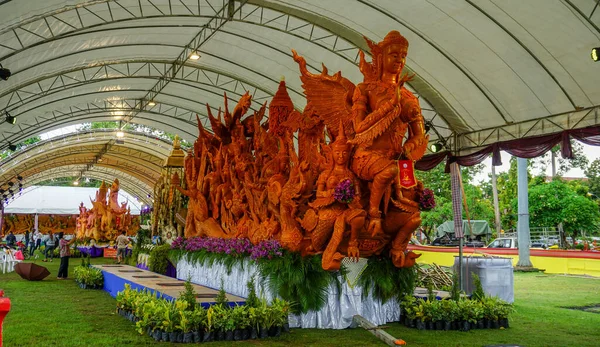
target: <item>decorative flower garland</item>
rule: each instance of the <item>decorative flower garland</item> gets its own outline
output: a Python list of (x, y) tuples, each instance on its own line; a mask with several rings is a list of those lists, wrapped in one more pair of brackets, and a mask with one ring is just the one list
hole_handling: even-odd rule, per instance
[(205, 251), (210, 253), (225, 254), (235, 257), (245, 257), (249, 256), (252, 260), (256, 260), (265, 258), (270, 259), (283, 256), (283, 249), (280, 243), (276, 240), (265, 240), (254, 246), (248, 239), (234, 239), (210, 238), (206, 237), (204, 238), (196, 237), (188, 239), (179, 237), (171, 244), (171, 249), (175, 249), (184, 250), (190, 252), (201, 251)]

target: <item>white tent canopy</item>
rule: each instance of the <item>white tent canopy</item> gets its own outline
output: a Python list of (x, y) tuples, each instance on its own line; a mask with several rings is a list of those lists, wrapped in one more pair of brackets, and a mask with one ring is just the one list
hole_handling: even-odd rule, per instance
[[(14, 201), (10, 201), (4, 208), (4, 214), (79, 214), (78, 207), (82, 201), (89, 210), (92, 206), (89, 198), (94, 198), (98, 188), (59, 187), (47, 186), (33, 186), (24, 190), (21, 196), (16, 197)], [(140, 207), (135, 197), (120, 189), (119, 196), (119, 202), (129, 201), (128, 205), (131, 209), (131, 215), (140, 215)]]
[[(292, 48), (305, 57), (311, 72), (320, 71), (322, 61), (332, 73), (338, 71), (355, 84), (363, 80), (358, 68), (358, 50), (369, 51), (363, 36), (379, 42), (390, 30), (399, 30), (410, 42), (406, 71), (416, 74), (407, 86), (419, 97), (425, 118), (432, 129), (429, 134), (431, 142), (444, 142), (454, 155), (468, 155), (497, 143), (597, 126), (600, 112), (600, 65), (589, 58), (591, 49), (600, 45), (600, 11), (596, 0), (530, 0), (526, 1), (458, 0), (431, 1), (413, 0), (279, 0), (0, 0), (0, 63), (13, 73), (8, 81), (0, 81), (0, 113), (5, 111), (19, 120), (14, 125), (0, 118), (0, 151), (41, 133), (83, 122), (116, 120), (145, 125), (178, 135), (191, 142), (196, 138), (196, 113), (207, 128), (207, 104), (216, 113), (226, 91), (231, 108), (247, 90), (253, 95), (251, 109), (256, 110), (274, 95), (281, 77), (286, 77), (287, 88), (295, 107), (301, 111), (306, 103), (297, 65), (292, 58)], [(91, 157), (86, 164), (93, 166), (97, 164)], [(14, 176), (21, 175), (17, 167)]]

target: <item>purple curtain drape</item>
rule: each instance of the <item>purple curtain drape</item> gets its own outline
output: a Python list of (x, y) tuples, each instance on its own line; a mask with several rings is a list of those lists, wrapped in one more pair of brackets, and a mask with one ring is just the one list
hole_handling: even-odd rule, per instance
[(426, 171), (432, 169), (445, 159), (447, 159), (446, 172), (450, 172), (448, 164), (455, 162), (462, 166), (472, 166), (482, 162), (491, 154), (493, 154), (493, 165), (496, 166), (502, 165), (500, 151), (505, 151), (514, 156), (524, 158), (534, 158), (543, 155), (559, 143), (561, 146), (561, 154), (563, 158), (572, 158), (573, 154), (570, 141), (572, 138), (589, 145), (600, 146), (600, 126), (597, 125), (581, 129), (567, 130), (553, 134), (501, 142), (496, 143), (471, 154), (462, 156), (452, 156), (449, 151), (434, 154), (425, 156), (415, 164), (415, 168), (422, 171)]

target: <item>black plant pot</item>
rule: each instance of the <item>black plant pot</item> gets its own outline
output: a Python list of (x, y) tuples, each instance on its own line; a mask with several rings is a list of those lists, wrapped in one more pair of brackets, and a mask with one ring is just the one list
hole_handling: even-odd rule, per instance
[(269, 330), (269, 336), (274, 337), (279, 337), (281, 334), (281, 327), (279, 326), (272, 326)]
[(233, 331), (233, 338), (235, 341), (239, 341), (243, 339), (243, 330), (239, 329), (237, 329)]
[(259, 333), (259, 338), (267, 338), (269, 336), (268, 331), (268, 329), (266, 328), (262, 328), (261, 326)]
[(151, 337), (153, 336), (153, 332), (151, 327), (147, 327), (147, 335)]
[(203, 336), (202, 337), (202, 342), (210, 342), (214, 341), (214, 332), (210, 331), (212, 332), (204, 332)]
[(218, 341), (223, 341), (225, 339), (225, 335), (224, 331), (218, 331), (215, 336), (215, 340)]
[(170, 332), (169, 335), (169, 341), (175, 343), (177, 342), (177, 337), (178, 333), (174, 332)]
[(435, 329), (438, 330), (444, 330), (444, 322), (442, 321), (436, 321), (435, 324)]
[(491, 329), (492, 327), (492, 321), (488, 319), (484, 319), (484, 324), (486, 329)]
[(193, 338), (193, 342), (196, 343), (201, 343), (202, 341), (202, 335), (200, 331), (194, 331), (192, 332)]
[(225, 334), (225, 341), (233, 341), (234, 337), (234, 335), (233, 331), (226, 331)]
[(284, 323), (283, 327), (282, 328), (282, 332), (287, 333), (291, 332), (290, 331), (290, 328), (289, 323)]
[(416, 328), (419, 330), (424, 330), (426, 329), (426, 325), (425, 322), (421, 321), (422, 320), (417, 320), (416, 323)]
[(448, 331), (452, 329), (452, 322), (446, 321), (444, 321), (443, 324), (443, 330)]
[(477, 329), (484, 329), (485, 327), (484, 321), (482, 320), (478, 320), (477, 323)]
[(190, 343), (194, 342), (193, 334), (192, 332), (188, 332), (183, 334), (183, 343)]
[(492, 323), (492, 327), (493, 329), (497, 329), (499, 328), (499, 324), (498, 320), (493, 320)]
[(257, 339), (259, 336), (258, 331), (256, 327), (252, 327), (250, 331), (250, 339)]
[(170, 337), (168, 332), (162, 332), (162, 341), (168, 342), (170, 341), (169, 338)]
[(508, 318), (501, 318), (499, 321), (499, 323), (500, 327), (507, 328), (509, 328), (509, 322)]
[(184, 337), (184, 333), (182, 332), (177, 332), (176, 335), (176, 342), (179, 343), (183, 343)]
[(469, 321), (462, 321), (461, 324), (461, 331), (467, 332), (468, 331), (469, 331), (471, 326)]
[(460, 328), (460, 326), (459, 321), (455, 321), (457, 320), (453, 321), (452, 322), (451, 324), (452, 328), (450, 329), (455, 330), (459, 330)]
[(250, 339), (251, 334), (251, 330), (250, 328), (246, 328), (246, 329), (241, 330), (241, 338), (242, 340), (246, 340)]
[(160, 341), (162, 338), (162, 332), (158, 330), (155, 330), (152, 335), (152, 336), (155, 340), (156, 341)]

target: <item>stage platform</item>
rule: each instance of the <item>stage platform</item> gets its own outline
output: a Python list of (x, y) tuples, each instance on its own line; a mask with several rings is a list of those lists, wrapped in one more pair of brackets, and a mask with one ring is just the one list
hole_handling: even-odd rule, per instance
[[(185, 290), (183, 281), (128, 265), (107, 264), (103, 265), (93, 265), (102, 271), (104, 276), (104, 284), (103, 289), (108, 292), (111, 296), (116, 297), (118, 292), (124, 290), (125, 284), (130, 284), (132, 289), (137, 289), (141, 290), (146, 289), (160, 293), (165, 299), (177, 299), (181, 292)], [(197, 302), (206, 308), (215, 302), (218, 291), (214, 289), (192, 283), (197, 296)], [(231, 306), (245, 303), (245, 299), (236, 295), (227, 294), (227, 298)]]

